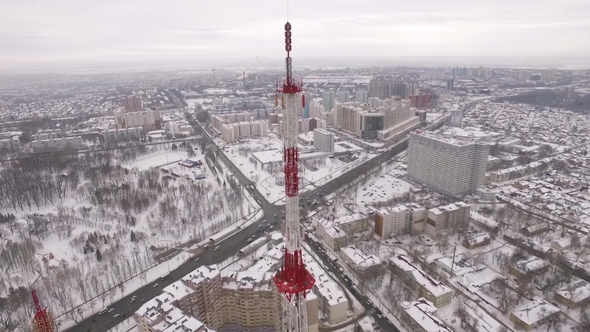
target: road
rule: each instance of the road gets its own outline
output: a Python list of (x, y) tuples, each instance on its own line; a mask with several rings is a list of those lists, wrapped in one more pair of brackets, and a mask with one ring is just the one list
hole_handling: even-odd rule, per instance
[[(162, 289), (171, 284), (202, 265), (218, 264), (235, 255), (248, 244), (249, 237), (254, 240), (263, 236), (269, 225), (273, 225), (275, 230), (279, 228), (279, 222), (284, 211), (284, 206), (271, 204), (252, 184), (231, 162), (214, 143), (209, 136), (210, 145), (217, 149), (216, 154), (234, 174), (239, 181), (260, 203), (265, 216), (226, 239), (215, 244), (221, 246), (217, 252), (212, 251), (214, 246), (210, 246), (192, 260), (186, 262), (171, 272), (169, 278), (147, 284), (127, 296), (112, 304), (109, 308), (114, 308), (113, 312), (102, 315), (94, 314), (66, 331), (76, 332), (95, 331), (105, 331), (119, 324), (140, 308), (143, 303), (161, 293)], [(392, 160), (394, 156), (407, 149), (408, 145), (408, 138), (402, 140), (376, 157), (364, 162), (335, 179), (311, 191), (306, 192), (300, 195), (300, 200), (302, 207), (300, 215), (304, 216), (318, 206), (307, 203), (315, 200), (322, 202), (324, 196), (331, 194), (356, 178), (367, 173), (384, 162)], [(387, 318), (378, 318), (379, 310), (366, 303), (366, 298), (363, 294), (359, 294), (345, 279), (340, 279), (354, 296), (362, 300), (366, 309), (376, 312), (375, 319), (383, 331), (398, 331)], [(203, 128), (195, 120), (191, 120), (197, 133), (202, 132)], [(308, 242), (322, 260), (321, 251)], [(329, 261), (324, 261), (326, 268), (333, 269)], [(136, 301), (131, 304), (131, 297), (137, 297)], [(181, 109), (186, 109), (179, 102)], [(113, 317), (117, 313), (122, 316)], [(155, 282), (158, 286), (154, 287)]]
[(344, 285), (347, 289), (355, 298), (359, 300), (361, 304), (367, 312), (369, 314), (375, 319), (375, 321), (380, 327), (382, 331), (395, 332), (399, 332), (399, 329), (390, 321), (386, 317), (378, 307), (364, 294), (360, 293), (354, 285), (351, 279), (341, 273), (338, 269), (338, 267), (326, 253), (321, 244), (307, 237), (305, 241), (314, 252), (318, 258), (320, 258), (323, 263), (323, 267), (333, 274), (337, 278), (341, 285)]

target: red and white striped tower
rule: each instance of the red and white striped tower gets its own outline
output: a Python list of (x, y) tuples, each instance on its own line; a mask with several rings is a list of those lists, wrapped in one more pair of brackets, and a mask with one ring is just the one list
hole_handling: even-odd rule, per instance
[(302, 97), (302, 83), (294, 81), (292, 73), (292, 60), (290, 56), (291, 47), (291, 26), (288, 21), (285, 25), (286, 78), (278, 90), (284, 98), (283, 124), (284, 162), (285, 188), (286, 198), (285, 231), (286, 243), (283, 266), (273, 279), (278, 289), (283, 295), (283, 332), (308, 332), (308, 327), (305, 295), (313, 288), (315, 280), (305, 266), (303, 260), (301, 246), (301, 232), (299, 220), (299, 205), (298, 186), (299, 188), (297, 139), (298, 135), (297, 109), (306, 102)]

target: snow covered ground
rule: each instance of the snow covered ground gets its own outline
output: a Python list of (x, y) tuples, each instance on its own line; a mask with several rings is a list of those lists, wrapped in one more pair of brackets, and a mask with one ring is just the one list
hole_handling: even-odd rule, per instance
[[(226, 155), (248, 179), (256, 183), (257, 189), (266, 196), (271, 203), (281, 200), (285, 195), (284, 190), (282, 162), (282, 143), (278, 137), (272, 133), (267, 137), (252, 139), (245, 139), (244, 142), (225, 145), (223, 150)], [(314, 188), (306, 186), (310, 184), (321, 185), (357, 165), (359, 161), (367, 160), (365, 152), (359, 152), (360, 158), (355, 161), (347, 163), (337, 158), (324, 158), (305, 160), (300, 161), (300, 172), (302, 192)], [(268, 162), (263, 164), (260, 160)]]
[[(79, 307), (84, 317), (94, 314), (125, 296), (129, 295), (139, 288), (156, 280), (163, 275), (168, 273), (187, 261), (192, 256), (184, 251), (165, 262), (158, 264), (147, 270), (143, 273), (128, 280), (105, 294), (86, 304)], [(59, 317), (59, 311), (54, 311), (61, 330), (76, 325), (74, 321), (64, 316)]]

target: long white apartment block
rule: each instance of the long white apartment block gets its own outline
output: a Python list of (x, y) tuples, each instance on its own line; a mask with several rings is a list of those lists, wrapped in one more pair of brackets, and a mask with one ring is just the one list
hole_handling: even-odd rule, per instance
[(419, 183), (450, 197), (457, 197), (477, 192), (477, 188), (483, 185), (486, 171), (489, 152), (489, 145), (481, 142), (476, 139), (466, 141), (443, 137), (435, 133), (428, 132), (410, 133), (409, 146), (407, 156), (408, 161), (407, 174), (409, 179)]

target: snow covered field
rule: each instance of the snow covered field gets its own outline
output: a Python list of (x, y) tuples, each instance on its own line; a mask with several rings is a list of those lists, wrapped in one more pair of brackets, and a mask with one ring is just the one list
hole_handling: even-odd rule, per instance
[[(13, 219), (0, 225), (2, 252), (0, 260), (4, 273), (0, 278), (0, 297), (7, 297), (20, 286), (37, 288), (42, 304), (49, 307), (56, 317), (67, 311), (61, 319), (64, 325), (74, 323), (93, 311), (99, 310), (103, 302), (115, 300), (160, 275), (182, 263), (188, 256), (181, 256), (148, 272), (143, 272), (162, 259), (169, 259), (180, 252), (176, 247), (189, 240), (203, 240), (237, 222), (244, 223), (246, 215), (255, 216), (259, 207), (225, 167), (183, 144), (164, 144), (90, 155), (75, 159), (66, 155), (59, 166), (40, 163), (26, 166), (34, 169), (27, 173), (11, 173), (6, 169), (2, 170), (5, 177), (31, 176), (37, 174), (48, 177), (60, 191), (41, 191), (45, 188), (26, 187), (28, 195), (44, 195), (45, 199), (37, 200), (38, 207), (26, 201), (24, 205), (2, 206), (2, 214), (12, 210)], [(198, 170), (181, 167), (178, 162), (187, 158), (189, 149), (193, 159), (203, 161), (200, 172), (206, 177), (196, 181), (192, 175)], [(16, 304), (11, 319), (23, 326), (28, 325), (28, 314), (24, 308), (30, 305), (27, 300)], [(72, 310), (89, 301), (84, 307)], [(9, 247), (4, 240), (11, 240)]]

